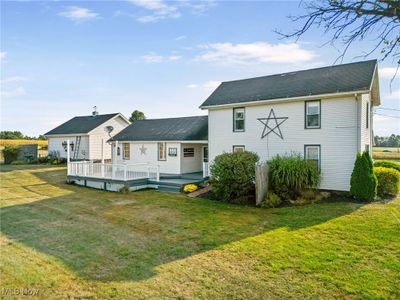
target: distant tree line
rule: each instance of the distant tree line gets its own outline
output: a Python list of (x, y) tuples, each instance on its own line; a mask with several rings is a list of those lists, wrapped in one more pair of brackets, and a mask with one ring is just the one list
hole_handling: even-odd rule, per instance
[(46, 140), (46, 138), (42, 135), (37, 136), (39, 137), (31, 137), (23, 134), (22, 132), (18, 131), (1, 131), (0, 134), (0, 139), (13, 139), (11, 140), (17, 139), (36, 140)]
[(384, 137), (376, 136), (374, 138), (375, 142), (375, 146), (380, 147), (400, 147), (400, 135), (398, 135), (392, 134), (392, 135), (388, 137)]

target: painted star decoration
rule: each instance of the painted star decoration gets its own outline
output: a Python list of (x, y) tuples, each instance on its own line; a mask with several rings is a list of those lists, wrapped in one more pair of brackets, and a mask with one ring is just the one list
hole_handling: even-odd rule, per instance
[(140, 149), (139, 147), (140, 153), (142, 155), (146, 155), (146, 150), (148, 149), (143, 146), (145, 145), (142, 145)]
[[(261, 138), (263, 138), (268, 135), (272, 132), (282, 139), (283, 139), (283, 136), (279, 126), (283, 123), (289, 118), (287, 117), (276, 117), (273, 109), (271, 109), (267, 118), (258, 118), (259, 121), (263, 124), (264, 124), (264, 128), (262, 133)], [(272, 126), (269, 125), (270, 121), (272, 124)]]

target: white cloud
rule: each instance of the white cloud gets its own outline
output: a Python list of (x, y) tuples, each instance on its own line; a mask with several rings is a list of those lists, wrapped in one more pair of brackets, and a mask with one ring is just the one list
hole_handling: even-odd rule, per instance
[(7, 54), (7, 52), (1, 51), (0, 54), (0, 61), (3, 62)]
[(187, 87), (192, 89), (201, 88), (206, 91), (209, 92), (211, 92), (215, 90), (221, 83), (220, 81), (215, 81), (211, 80), (201, 84), (191, 84), (187, 85)]
[[(380, 68), (378, 71), (380, 79), (381, 78), (387, 78), (391, 79), (396, 73), (397, 68), (393, 67), (387, 67), (383, 68)], [(397, 73), (399, 75), (400, 73), (400, 69)]]
[(314, 58), (315, 54), (311, 51), (304, 49), (302, 49), (300, 45), (295, 43), (288, 43), (272, 44), (264, 42), (256, 42), (252, 43), (243, 44), (221, 43), (208, 44), (200, 47), (205, 50), (204, 53), (198, 56), (196, 60), (211, 62), (216, 62), (225, 65), (242, 65), (264, 63), (295, 63), (308, 61)]
[(181, 14), (176, 6), (168, 4), (161, 0), (128, 0), (135, 5), (150, 11), (153, 12), (149, 15), (147, 15), (136, 18), (136, 20), (142, 23), (153, 23), (163, 19), (172, 18), (180, 18)]
[(13, 77), (8, 77), (3, 80), (1, 80), (1, 82), (2, 84), (18, 82), (25, 81), (29, 80), (28, 79), (28, 78), (21, 76), (11, 76)]
[(182, 6), (190, 8), (193, 14), (198, 15), (202, 15), (210, 9), (216, 6), (216, 1), (212, 0), (195, 1), (185, 0), (180, 0), (180, 2)]
[(184, 35), (183, 35), (176, 37), (175, 40), (178, 41), (185, 39), (186, 39), (186, 36)]
[(153, 52), (150, 52), (149, 54), (141, 56), (141, 57), (144, 62), (151, 63), (158, 63), (172, 61), (176, 61), (181, 59), (182, 57), (183, 56), (175, 55), (165, 56), (159, 55)]
[(25, 88), (19, 87), (13, 90), (11, 90), (5, 91), (1, 90), (0, 96), (2, 97), (0, 98), (11, 98), (21, 96), (26, 94), (26, 93), (24, 89)]
[(65, 17), (75, 22), (76, 23), (80, 23), (86, 21), (92, 20), (98, 18), (99, 14), (92, 11), (86, 8), (75, 6), (68, 6), (70, 7), (66, 7), (66, 9), (58, 14), (60, 16)]

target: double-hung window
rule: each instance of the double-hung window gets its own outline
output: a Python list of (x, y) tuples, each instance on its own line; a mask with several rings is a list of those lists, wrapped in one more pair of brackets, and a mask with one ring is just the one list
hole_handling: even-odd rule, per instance
[(245, 108), (234, 108), (233, 111), (233, 131), (236, 132), (244, 132), (245, 130)]
[(165, 161), (166, 159), (166, 143), (164, 142), (159, 142), (158, 145), (158, 160), (161, 161)]
[(306, 101), (305, 104), (305, 128), (308, 129), (316, 129), (321, 128), (321, 102), (322, 101), (319, 100), (315, 101)]
[(123, 159), (125, 160), (129, 160), (130, 158), (130, 143), (123, 143)]
[(304, 149), (305, 153), (305, 159), (310, 161), (314, 163), (318, 169), (319, 170), (320, 170), (321, 164), (321, 146), (319, 145), (305, 145)]

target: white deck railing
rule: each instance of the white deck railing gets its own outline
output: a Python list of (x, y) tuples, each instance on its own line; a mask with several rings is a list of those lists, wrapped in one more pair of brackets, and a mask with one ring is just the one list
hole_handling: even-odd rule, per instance
[(139, 179), (148, 179), (156, 181), (159, 181), (160, 177), (159, 166), (149, 164), (145, 163), (139, 164), (116, 164), (94, 163), (90, 161), (83, 161), (79, 162), (69, 162), (67, 166), (67, 174), (71, 176), (75, 176), (95, 178), (117, 180), (121, 180), (125, 181)]
[(203, 178), (208, 177), (209, 175), (209, 163), (207, 162), (203, 162)]

